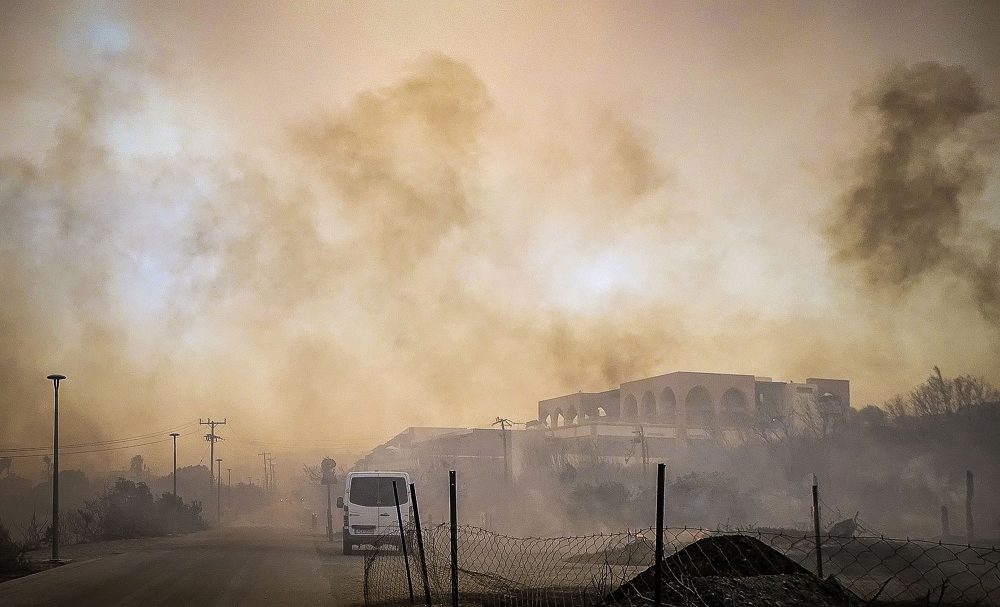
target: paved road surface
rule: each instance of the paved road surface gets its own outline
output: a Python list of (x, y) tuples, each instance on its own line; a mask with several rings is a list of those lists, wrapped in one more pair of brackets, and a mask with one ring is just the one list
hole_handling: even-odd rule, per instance
[(60, 567), (0, 584), (0, 605), (7, 607), (27, 605), (61, 606), (143, 606), (166, 605), (182, 606), (219, 605), (327, 605), (346, 607), (362, 603), (363, 558), (358, 556), (346, 557), (340, 554), (340, 541), (328, 542), (323, 538), (297, 529), (242, 527), (209, 531), (146, 544), (117, 554), (81, 559)]

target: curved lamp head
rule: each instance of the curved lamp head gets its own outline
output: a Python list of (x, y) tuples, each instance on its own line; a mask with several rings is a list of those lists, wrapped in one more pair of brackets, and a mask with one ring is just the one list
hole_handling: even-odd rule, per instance
[(66, 379), (66, 376), (59, 374), (52, 374), (47, 376), (47, 379), (52, 380), (62, 380)]
[(176, 437), (180, 436), (180, 434), (175, 432), (171, 433), (170, 434), (171, 437)]

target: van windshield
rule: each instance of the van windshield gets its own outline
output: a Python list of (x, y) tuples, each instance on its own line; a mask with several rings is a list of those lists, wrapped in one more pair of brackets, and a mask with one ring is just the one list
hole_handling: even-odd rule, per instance
[(353, 477), (349, 493), (349, 501), (354, 504), (364, 506), (395, 506), (392, 483), (396, 482), (400, 504), (406, 504), (408, 497), (408, 487), (403, 477)]

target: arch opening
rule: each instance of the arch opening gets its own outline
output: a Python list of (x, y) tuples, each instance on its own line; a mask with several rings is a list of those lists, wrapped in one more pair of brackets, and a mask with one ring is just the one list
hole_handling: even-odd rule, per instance
[(641, 410), (643, 417), (649, 419), (654, 419), (657, 414), (657, 409), (654, 397), (651, 391), (647, 391), (643, 394)]
[(711, 429), (715, 428), (716, 423), (714, 405), (710, 394), (707, 389), (702, 386), (696, 386), (689, 391), (685, 399), (685, 407), (687, 418), (687, 426), (690, 428), (700, 428)]
[(743, 427), (747, 425), (748, 421), (748, 400), (743, 392), (735, 388), (731, 388), (723, 394), (721, 401), (721, 405), (724, 422), (727, 425), (737, 427)]
[(661, 391), (658, 407), (661, 416), (665, 422), (672, 423), (676, 422), (676, 417), (677, 406), (675, 394), (670, 387), (666, 387)]
[(624, 405), (623, 406), (622, 417), (628, 419), (634, 419), (638, 417), (638, 405), (636, 397), (632, 394), (628, 394), (625, 399)]

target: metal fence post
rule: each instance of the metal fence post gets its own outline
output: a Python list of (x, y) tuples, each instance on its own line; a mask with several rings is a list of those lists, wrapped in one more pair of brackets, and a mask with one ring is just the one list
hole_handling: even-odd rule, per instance
[(432, 600), (427, 569), (418, 504), (414, 483), (410, 483), (409, 488), (413, 511), (417, 544), (420, 562), (422, 579), (424, 590), (426, 607), (432, 607)]
[(821, 580), (823, 577), (823, 568), (820, 529), (820, 510), (818, 494), (818, 483), (816, 475), (813, 474), (812, 494), (813, 508), (814, 528), (816, 552), (817, 575)]
[(974, 486), (974, 478), (972, 470), (966, 470), (966, 495), (965, 506), (966, 528), (967, 542), (970, 546), (974, 541), (974, 527), (973, 508)]
[(654, 583), (654, 603), (655, 607), (661, 607), (662, 599), (662, 573), (664, 547), (663, 543), (664, 525), (664, 502), (665, 480), (665, 464), (661, 463), (657, 465), (657, 486), (656, 525), (655, 558)]
[(394, 479), (392, 483), (398, 522), (401, 547), (403, 554), (409, 595), (411, 604), (415, 604), (411, 573), (410, 571), (408, 554), (405, 537), (405, 533), (401, 516), (401, 511), (397, 485)]
[(451, 565), (452, 607), (458, 607), (459, 603), (458, 576), (458, 556), (457, 533), (457, 498), (456, 473), (453, 469), (449, 474), (450, 516)]

